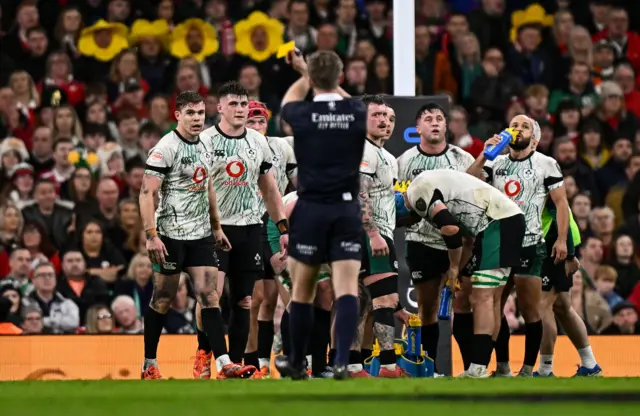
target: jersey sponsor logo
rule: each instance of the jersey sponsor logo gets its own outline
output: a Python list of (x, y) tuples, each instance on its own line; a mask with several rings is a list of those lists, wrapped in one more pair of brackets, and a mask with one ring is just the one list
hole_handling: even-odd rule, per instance
[(521, 189), (521, 185), (519, 181), (515, 180), (510, 180), (505, 183), (504, 188), (504, 192), (507, 196), (511, 198), (515, 197), (520, 193)]
[(235, 180), (228, 180), (223, 182), (222, 185), (227, 186), (248, 186), (248, 181), (237, 180), (246, 172), (246, 168), (243, 162), (239, 160), (235, 160), (228, 163), (225, 168), (227, 175)]
[(197, 167), (194, 172), (193, 177), (193, 181), (198, 184), (202, 183), (207, 177), (207, 172), (205, 168), (201, 167)]
[(194, 163), (194, 159), (191, 157), (185, 157), (181, 158), (181, 164), (186, 165), (192, 165)]
[(508, 174), (508, 173), (507, 169), (497, 169), (495, 172), (495, 176), (507, 176)]
[(412, 279), (416, 280), (420, 280), (424, 277), (423, 276), (421, 271), (415, 271), (411, 273), (411, 275)]
[(225, 150), (214, 150), (214, 156), (218, 158), (223, 157), (225, 157), (226, 153)]
[(354, 114), (329, 114), (311, 113), (311, 121), (316, 125), (319, 130), (333, 129), (340, 130), (349, 130), (351, 123), (355, 122), (356, 119)]
[(417, 168), (419, 169), (413, 169), (411, 172), (412, 176), (415, 177), (419, 175), (421, 173), (425, 171), (425, 169)]
[(346, 242), (344, 241), (340, 243), (340, 248), (346, 252), (355, 253), (357, 253), (361, 251), (361, 245), (358, 243), (350, 242)]
[(162, 153), (158, 152), (159, 151), (155, 151), (150, 155), (150, 159), (153, 160), (159, 161), (163, 159), (163, 157)]
[(166, 262), (162, 264), (163, 269), (170, 271), (173, 271), (177, 269), (177, 264), (174, 262)]

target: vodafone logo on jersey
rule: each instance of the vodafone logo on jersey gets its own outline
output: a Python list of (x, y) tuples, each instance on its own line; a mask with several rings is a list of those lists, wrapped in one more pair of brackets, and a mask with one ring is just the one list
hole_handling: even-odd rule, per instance
[(188, 190), (192, 191), (201, 192), (206, 190), (206, 184), (205, 180), (207, 179), (208, 175), (206, 169), (202, 167), (197, 167), (195, 170), (192, 178), (195, 184), (188, 187)]
[(246, 170), (245, 164), (240, 160), (235, 160), (227, 163), (225, 170), (228, 176), (232, 178), (231, 180), (223, 181), (222, 186), (248, 186), (248, 181), (237, 180), (245, 174)]
[(508, 197), (513, 198), (517, 196), (520, 192), (521, 190), (521, 185), (519, 181), (515, 180), (510, 180), (505, 183), (504, 188), (504, 192)]

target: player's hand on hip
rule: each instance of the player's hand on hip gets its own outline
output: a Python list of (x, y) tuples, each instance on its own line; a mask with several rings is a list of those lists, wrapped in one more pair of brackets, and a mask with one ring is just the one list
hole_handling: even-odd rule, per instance
[(218, 230), (214, 230), (213, 233), (215, 240), (215, 247), (223, 251), (230, 251), (232, 247), (229, 241), (224, 232), (220, 229)]
[(565, 272), (567, 276), (570, 276), (578, 270), (580, 266), (580, 264), (579, 260), (575, 257), (571, 259), (567, 259), (565, 262)]
[(146, 241), (146, 247), (148, 255), (153, 264), (161, 265), (165, 263), (165, 258), (169, 255), (167, 250), (164, 244), (159, 237), (156, 236), (151, 238)]
[(281, 251), (280, 249), (281, 256), (281, 260), (285, 260), (287, 258), (288, 252), (289, 237), (288, 234), (284, 234), (280, 236), (280, 245)]
[(567, 247), (566, 242), (558, 241), (556, 241), (552, 249), (552, 251), (551, 256), (555, 259), (554, 263), (557, 264), (566, 259), (567, 255)]
[(370, 238), (371, 251), (373, 256), (389, 256), (389, 248), (384, 238), (378, 233), (378, 234)]

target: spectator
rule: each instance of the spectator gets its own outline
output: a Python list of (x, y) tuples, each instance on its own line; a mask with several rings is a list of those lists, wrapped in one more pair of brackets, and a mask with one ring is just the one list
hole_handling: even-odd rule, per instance
[(342, 88), (349, 94), (353, 96), (359, 96), (365, 94), (368, 76), (367, 69), (367, 64), (365, 60), (361, 58), (353, 58), (347, 61), (345, 68), (345, 80)]
[(599, 124), (593, 120), (587, 120), (582, 127), (580, 136), (578, 140), (578, 149), (580, 156), (582, 162), (586, 163), (590, 168), (595, 170), (600, 168), (606, 164), (610, 156), (610, 152), (603, 142)]
[(51, 170), (54, 166), (53, 143), (53, 131), (49, 126), (43, 125), (35, 128), (33, 135), (33, 145), (29, 161), (35, 172), (38, 176), (44, 172)]
[(126, 278), (119, 282), (115, 290), (115, 295), (125, 295), (131, 297), (134, 301), (136, 308), (138, 318), (144, 317), (147, 308), (151, 300), (153, 289), (153, 283), (151, 278), (153, 273), (151, 262), (147, 256), (143, 254), (135, 254), (131, 260), (126, 274)]
[[(149, 90), (149, 85), (142, 77), (140, 69), (138, 65), (138, 59), (135, 50), (124, 50), (112, 61), (107, 84), (108, 102), (113, 102), (115, 108), (132, 105), (127, 94), (141, 89), (143, 97)], [(137, 81), (137, 89), (133, 89), (133, 81)]]
[(12, 304), (10, 300), (4, 297), (0, 297), (0, 335), (20, 335), (23, 331), (18, 327), (10, 321), (10, 312)]
[[(137, 164), (140, 162), (144, 163), (145, 158), (148, 156), (152, 148), (156, 146), (164, 134), (159, 126), (152, 122), (146, 121), (140, 128), (138, 132), (139, 136), (140, 158), (131, 158), (127, 160), (128, 164), (135, 160)], [(129, 168), (126, 168), (127, 172), (131, 172)]]
[(564, 100), (559, 103), (556, 109), (556, 112), (554, 116), (554, 136), (565, 136), (571, 139), (574, 143), (578, 143), (578, 137), (582, 122), (581, 108), (572, 100)]
[(47, 236), (56, 247), (64, 247), (67, 242), (69, 229), (72, 223), (72, 210), (56, 202), (56, 188), (54, 183), (44, 179), (39, 179), (34, 186), (34, 195), (35, 203), (25, 207), (22, 211), (25, 221), (39, 223), (46, 232)]
[(588, 28), (590, 33), (594, 35), (605, 29), (608, 21), (610, 10), (610, 0), (589, 0), (589, 11), (588, 18), (584, 19), (585, 26)]
[(539, 121), (543, 120), (546, 121), (550, 119), (550, 116), (548, 111), (549, 91), (544, 85), (536, 84), (528, 87), (525, 94), (525, 103), (528, 111), (528, 115), (535, 120)]
[(367, 82), (366, 91), (371, 94), (384, 94), (393, 95), (393, 77), (390, 62), (386, 55), (379, 54), (374, 57), (367, 70), (368, 77), (367, 78)]
[(607, 163), (596, 172), (596, 181), (598, 185), (599, 194), (604, 197), (608, 194), (610, 189), (617, 184), (622, 183), (626, 184), (629, 180), (628, 174), (626, 169), (631, 158), (632, 152), (632, 144), (631, 140), (625, 137), (621, 137), (614, 140), (611, 150), (611, 157)]
[(478, 138), (471, 136), (468, 130), (467, 112), (462, 106), (455, 106), (451, 111), (449, 118), (449, 130), (451, 133), (451, 143), (470, 153), (475, 159), (484, 149), (484, 143)]
[(613, 77), (614, 81), (618, 83), (622, 89), (624, 95), (625, 107), (628, 111), (634, 114), (636, 118), (640, 118), (640, 92), (636, 87), (635, 78), (636, 80), (636, 74), (632, 66), (626, 63), (622, 63), (616, 67)]
[(39, 25), (40, 18), (36, 0), (22, 0), (18, 6), (15, 19), (16, 24), (15, 29), (8, 33), (2, 40), (0, 45), (0, 49), (4, 51), (11, 56), (16, 58), (17, 61), (21, 61), (27, 57), (29, 51), (27, 41), (27, 31), (30, 29)]
[(554, 22), (552, 32), (554, 52), (560, 57), (565, 55), (568, 51), (568, 43), (571, 31), (575, 26), (573, 15), (569, 10), (559, 10), (554, 16)]
[(606, 28), (602, 30), (593, 37), (594, 42), (604, 39), (608, 40), (613, 44), (617, 51), (617, 58), (626, 58), (631, 64), (637, 72), (640, 71), (640, 35), (629, 30), (629, 18), (626, 10), (620, 7), (613, 7), (609, 14)]
[(589, 214), (591, 210), (592, 205), (590, 196), (588, 194), (581, 192), (574, 196), (573, 200), (571, 202), (571, 209), (575, 220), (582, 234), (585, 234), (589, 229)]
[[(73, 300), (79, 308), (81, 319), (85, 319), (88, 308), (94, 304), (103, 303), (108, 303), (110, 300), (106, 285), (100, 277), (88, 273), (85, 262), (80, 251), (74, 250), (70, 250), (63, 255), (62, 262), (62, 267), (63, 273), (58, 277), (57, 287), (58, 291), (66, 298)], [(83, 321), (80, 325), (84, 325)]]
[(159, 127), (162, 132), (162, 136), (175, 128), (175, 122), (171, 118), (169, 114), (169, 102), (165, 97), (161, 96), (157, 96), (152, 98), (149, 104), (150, 109), (149, 112), (149, 120)]
[(555, 85), (554, 64), (551, 56), (541, 44), (541, 29), (538, 25), (532, 24), (528, 24), (517, 28), (517, 36), (513, 44), (509, 45), (507, 49), (507, 66), (521, 81), (526, 86), (541, 83), (548, 85)]
[(303, 54), (307, 54), (315, 49), (317, 30), (313, 27), (309, 25), (309, 3), (305, 0), (293, 0), (288, 3), (287, 10), (289, 17), (289, 21), (286, 28), (284, 38), (286, 42), (291, 41), (295, 41), (296, 46)]
[(568, 77), (568, 85), (563, 89), (554, 90), (549, 101), (549, 113), (555, 113), (561, 101), (566, 100), (571, 100), (578, 108), (582, 108), (583, 115), (588, 116), (595, 107), (597, 102), (597, 95), (590, 79), (590, 68), (588, 64), (583, 62), (575, 62), (571, 65)]
[(108, 307), (102, 304), (97, 304), (92, 306), (87, 310), (85, 322), (86, 322), (85, 328), (86, 334), (109, 334), (113, 333), (115, 325), (113, 317)]
[(611, 309), (624, 300), (621, 296), (616, 293), (614, 289), (616, 285), (618, 276), (616, 271), (613, 267), (606, 265), (601, 265), (596, 270), (596, 274), (594, 280), (595, 287), (598, 293), (606, 300), (609, 307)]
[(81, 143), (83, 138), (82, 126), (80, 121), (74, 108), (68, 105), (65, 105), (58, 107), (54, 110), (53, 129), (52, 133), (55, 141), (62, 139), (70, 139), (75, 146)]
[[(536, 149), (536, 151), (548, 156), (552, 157), (552, 153), (553, 151), (552, 146), (555, 140), (554, 136), (554, 132), (553, 125), (546, 119), (542, 119), (538, 121), (541, 131), (541, 137)], [(546, 105), (544, 108), (546, 109)]]
[(360, 38), (357, 43), (356, 48), (356, 52), (354, 55), (355, 58), (361, 58), (367, 63), (368, 67), (371, 65), (373, 59), (376, 55), (376, 51), (377, 52), (370, 39), (366, 38)]
[(638, 318), (638, 313), (633, 303), (625, 301), (618, 304), (613, 310), (613, 323), (602, 332), (602, 334), (611, 335), (636, 335), (640, 334), (640, 324)]
[[(389, 3), (383, 0), (366, 1), (367, 20), (363, 23), (365, 33), (366, 32), (367, 38), (371, 40), (376, 51), (386, 55), (390, 55), (391, 49), (391, 43), (388, 35), (390, 30), (389, 19)], [(468, 30), (468, 23), (467, 26), (467, 32)]]
[(105, 282), (110, 290), (114, 289), (118, 279), (120, 272), (124, 269), (125, 261), (121, 254), (105, 237), (101, 224), (95, 220), (91, 220), (85, 224), (83, 228), (79, 230), (80, 234), (79, 246), (87, 266), (88, 272), (93, 275), (98, 276)]
[(568, 48), (568, 56), (565, 57), (564, 64), (561, 73), (566, 75), (569, 71), (572, 63), (575, 62), (585, 63), (591, 68), (593, 61), (593, 46), (591, 38), (588, 31), (584, 27), (576, 26), (570, 32)]
[(625, 171), (625, 178), (610, 188), (605, 201), (606, 205), (612, 209), (615, 215), (616, 220), (615, 225), (616, 229), (622, 225), (624, 221), (624, 214), (622, 208), (622, 206), (624, 195), (630, 183), (640, 169), (640, 154), (636, 155), (632, 155), (627, 161)]
[(609, 258), (609, 262), (616, 270), (618, 277), (616, 283), (615, 292), (624, 298), (627, 298), (637, 283), (640, 282), (640, 270), (638, 264), (638, 258), (636, 245), (628, 235), (620, 234), (613, 242), (611, 254)]
[(18, 107), (22, 111), (26, 111), (28, 112), (36, 109), (40, 103), (40, 96), (35, 86), (35, 84), (31, 76), (25, 71), (14, 71), (10, 77), (9, 84), (10, 87), (14, 93)]
[(118, 115), (117, 121), (118, 135), (118, 144), (122, 147), (124, 159), (127, 160), (137, 157), (147, 158), (142, 153), (138, 142), (140, 125), (136, 114), (132, 112), (123, 112)]
[(23, 296), (29, 293), (33, 288), (33, 287), (30, 277), (31, 271), (31, 257), (29, 251), (25, 248), (17, 247), (9, 254), (9, 269), (7, 273), (2, 276), (5, 281), (12, 284), (19, 289)]
[(87, 220), (95, 215), (99, 212), (97, 200), (95, 199), (96, 185), (90, 168), (83, 166), (78, 166), (74, 171), (70, 179), (62, 186), (61, 193), (61, 197), (74, 203), (74, 207), (73, 211), (76, 219), (76, 224), (84, 224)]
[(44, 327), (52, 333), (72, 333), (78, 328), (80, 323), (79, 310), (78, 306), (71, 300), (66, 298), (56, 290), (56, 274), (53, 265), (49, 263), (44, 262), (37, 265), (34, 270), (33, 280), (34, 290), (24, 298), (27, 303), (36, 303), (42, 312)]
[(357, 10), (355, 0), (338, 0), (337, 4), (336, 15), (337, 17), (336, 24), (338, 31), (338, 42), (337, 49), (348, 58), (352, 57), (355, 52), (355, 47), (358, 34), (356, 24)]
[(22, 295), (18, 289), (13, 284), (5, 282), (1, 282), (0, 285), (0, 298), (6, 298), (11, 302), (11, 306), (7, 316), (6, 317), (7, 322), (10, 322), (19, 327), (23, 324), (22, 311)]
[[(118, 207), (119, 189), (115, 181), (110, 178), (102, 178), (99, 182), (97, 187), (96, 196), (98, 203), (98, 211), (93, 217), (100, 222), (104, 226), (106, 234), (110, 237), (113, 236), (120, 236), (121, 234), (119, 227), (117, 215), (118, 213)], [(80, 226), (84, 229), (84, 224)]]
[(18, 245), (20, 236), (24, 225), (24, 220), (20, 211), (16, 205), (8, 202), (1, 206), (0, 207), (0, 246), (6, 251), (11, 252), (13, 248)]
[(35, 222), (31, 223), (27, 222), (24, 226), (21, 235), (21, 246), (29, 250), (33, 264), (40, 262), (46, 262), (51, 263), (54, 267), (56, 274), (61, 273), (61, 261), (57, 249), (49, 240), (41, 225)]
[(40, 91), (43, 95), (43, 102), (47, 102), (44, 99), (44, 89), (48, 87), (55, 87), (59, 88), (64, 92), (68, 102), (71, 106), (75, 106), (81, 103), (85, 97), (85, 92), (84, 85), (80, 82), (74, 79), (73, 67), (69, 56), (62, 52), (54, 52), (49, 55), (47, 59), (46, 70), (45, 76), (39, 88)]
[(460, 68), (461, 72), (457, 87), (458, 93), (460, 100), (466, 102), (471, 92), (471, 87), (476, 79), (483, 74), (483, 68), (479, 42), (476, 36), (472, 33), (467, 33), (459, 36), (456, 40), (456, 57), (457, 63)]
[(614, 79), (614, 66), (616, 58), (616, 50), (615, 45), (604, 39), (596, 43), (593, 50), (593, 65), (592, 74), (594, 85), (598, 86), (604, 81), (609, 81)]
[(22, 309), (23, 309), (22, 313), (23, 321), (22, 326), (23, 334), (27, 335), (48, 334), (50, 333), (48, 329), (44, 327), (44, 319), (41, 311), (39, 307), (36, 303), (33, 303), (28, 305), (23, 305)]
[(74, 58), (79, 58), (78, 43), (80, 33), (84, 26), (80, 9), (76, 6), (71, 5), (64, 8), (59, 14), (54, 32), (54, 37), (61, 49)]
[(602, 83), (598, 106), (591, 117), (599, 123), (601, 127), (602, 136), (605, 140), (608, 147), (613, 145), (613, 139), (621, 137), (629, 138), (635, 137), (635, 133), (638, 127), (638, 120), (632, 113), (628, 113), (624, 107), (623, 96), (623, 91), (617, 83), (610, 81)]
[(186, 283), (187, 281), (184, 272), (181, 276), (176, 296), (167, 314), (165, 326), (167, 333), (174, 334), (192, 334), (196, 333), (195, 316), (194, 312), (196, 303), (194, 299), (189, 297)]
[(593, 234), (601, 240), (603, 244), (603, 255), (606, 259), (612, 247), (615, 216), (611, 208), (604, 206), (606, 207), (598, 207), (592, 210), (590, 214), (590, 227)]
[[(170, 29), (168, 25), (166, 26), (153, 24), (152, 28), (148, 32), (142, 33), (136, 30), (136, 22), (131, 29), (131, 47), (138, 46), (137, 54), (138, 66), (142, 79), (147, 83), (149, 88), (146, 92), (151, 95), (170, 92), (169, 87), (171, 79), (171, 70), (174, 64), (170, 56), (165, 49), (163, 43), (163, 37), (166, 37)], [(173, 1), (163, 1), (163, 3), (173, 9)]]
[(26, 70), (36, 84), (40, 83), (46, 76), (47, 58), (52, 49), (48, 38), (46, 28), (39, 26), (30, 28), (26, 33), (27, 37), (26, 43), (28, 48), (27, 56), (20, 63), (20, 67)]
[(602, 263), (603, 257), (603, 245), (602, 240), (595, 236), (589, 234), (582, 243), (580, 251), (581, 273), (582, 277), (589, 287), (594, 287), (593, 281), (598, 266)]
[(579, 190), (576, 184), (575, 179), (571, 176), (565, 176), (563, 177), (564, 181), (564, 185), (566, 189), (567, 199), (570, 200), (579, 192)]
[(491, 48), (496, 48), (500, 50), (507, 50), (508, 29), (503, 14), (505, 10), (505, 0), (482, 0), (480, 9), (475, 10), (470, 13), (468, 18), (471, 31), (478, 36), (482, 52), (486, 53)]
[(555, 140), (553, 155), (562, 170), (563, 175), (567, 176), (569, 175), (573, 177), (578, 187), (582, 191), (589, 192), (594, 201), (599, 201), (599, 192), (593, 171), (583, 162), (577, 156), (577, 151), (575, 143), (567, 137), (560, 137)]
[(64, 137), (56, 140), (54, 144), (53, 151), (54, 166), (51, 170), (44, 172), (40, 175), (41, 180), (47, 181), (54, 185), (54, 191), (59, 194), (62, 184), (70, 179), (75, 168), (69, 159), (69, 153), (73, 150), (74, 146), (72, 139), (68, 137)]
[(573, 274), (573, 287), (570, 289), (572, 306), (585, 323), (588, 334), (599, 334), (611, 323), (611, 314), (607, 302), (603, 299), (601, 295), (590, 287), (586, 285), (580, 271)]
[[(114, 142), (108, 142), (98, 149), (97, 155), (100, 162), (100, 166), (99, 170), (102, 178), (98, 186), (99, 188), (105, 179), (109, 179), (115, 183), (117, 191), (116, 195), (124, 189), (125, 181), (125, 159), (123, 147)], [(97, 192), (100, 193), (100, 189)]]
[(137, 317), (137, 313), (134, 300), (130, 297), (125, 295), (121, 295), (116, 297), (111, 304), (111, 308), (115, 315), (116, 324), (117, 328), (116, 332), (124, 334), (143, 334), (143, 325), (141, 319)]
[(0, 189), (4, 189), (8, 185), (11, 180), (11, 175), (15, 167), (21, 163), (25, 162), (28, 158), (28, 152), (23, 142), (16, 138), (10, 138), (3, 140), (0, 144)]

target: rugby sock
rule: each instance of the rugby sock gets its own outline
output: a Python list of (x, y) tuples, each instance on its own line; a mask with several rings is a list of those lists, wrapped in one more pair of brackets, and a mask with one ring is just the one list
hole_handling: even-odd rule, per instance
[[(202, 346), (207, 345), (208, 347), (208, 351), (212, 351), (215, 358), (217, 359), (223, 356), (228, 356), (228, 351), (224, 331), (224, 322), (222, 316), (221, 308), (202, 308), (202, 324), (204, 331), (198, 331), (199, 344)], [(205, 340), (200, 340), (200, 334), (205, 334)]]
[(244, 355), (244, 365), (250, 365), (255, 367), (255, 368), (259, 369), (258, 352), (256, 351), (252, 351), (254, 352), (245, 352)]
[(351, 295), (343, 295), (334, 301), (335, 309), (335, 322), (336, 350), (335, 365), (340, 366), (344, 366), (348, 365), (350, 347), (354, 340), (356, 335), (359, 319), (359, 314), (358, 297)]
[(152, 307), (147, 307), (144, 319), (144, 351), (146, 359), (156, 359), (157, 349), (166, 318), (166, 314), (162, 314), (156, 311)]
[(475, 364), (486, 367), (489, 364), (493, 347), (491, 335), (487, 334), (474, 334), (473, 341), (473, 354), (471, 358), (472, 363)]
[(543, 329), (541, 320), (533, 323), (525, 323), (525, 352), (524, 356), (523, 369), (525, 368), (528, 375), (531, 368), (531, 374), (537, 359), (540, 348), (542, 337), (542, 333)]
[(499, 363), (509, 363), (510, 359), (509, 354), (509, 349), (510, 329), (507, 321), (504, 315), (501, 320), (501, 325), (499, 333), (497, 339), (495, 343), (496, 361)]
[(327, 351), (330, 340), (331, 320), (331, 312), (317, 307), (314, 310), (314, 322), (310, 344), (310, 353), (312, 357), (312, 369), (314, 374), (319, 374), (325, 371), (327, 366)]
[(438, 322), (431, 324), (423, 325), (421, 328), (421, 343), (424, 350), (427, 354), (434, 362), (434, 368), (436, 373), (438, 372), (436, 362), (438, 345), (439, 337), (439, 326)]
[[(361, 354), (363, 362), (364, 365), (364, 361), (372, 356), (373, 351), (370, 349), (361, 349)], [(395, 359), (395, 348), (394, 350), (394, 361)]]
[(541, 354), (540, 357), (540, 363), (538, 368), (538, 372), (539, 374), (544, 376), (548, 375), (553, 372), (553, 354)]
[(237, 305), (232, 305), (231, 310), (228, 332), (229, 348), (229, 355), (232, 362), (237, 363), (241, 363), (243, 359), (249, 333), (249, 325), (250, 313), (249, 309), (245, 309)]
[(455, 313), (454, 315), (452, 332), (460, 351), (463, 361), (465, 370), (469, 369), (470, 359), (470, 349), (472, 348), (473, 332), (473, 313)]
[(590, 369), (594, 368), (597, 364), (591, 346), (588, 346), (577, 350), (580, 356), (581, 360), (581, 365), (586, 368)]
[(336, 350), (335, 348), (331, 348), (329, 351), (328, 358), (328, 366), (333, 367), (333, 366), (335, 363)]
[(199, 350), (203, 350), (207, 354), (211, 352), (211, 347), (209, 343), (209, 340), (206, 333), (205, 332), (198, 329), (197, 330), (198, 351)]
[(303, 368), (307, 347), (311, 334), (313, 323), (313, 305), (308, 303), (302, 303), (290, 301), (290, 330), (291, 352), (288, 357), (290, 363), (293, 368), (298, 369)]
[(351, 372), (356, 373), (362, 371), (363, 371), (362, 356), (361, 351), (352, 350), (350, 351), (349, 352), (349, 362), (347, 366), (348, 371)]
[(258, 320), (258, 347), (257, 351), (259, 360), (257, 368), (268, 367), (270, 366), (271, 351), (273, 346), (274, 332), (274, 324), (273, 320), (267, 321), (262, 321)]
[(281, 319), (280, 327), (280, 331), (282, 339), (282, 349), (283, 355), (289, 356), (291, 349), (291, 343), (290, 324), (290, 320), (289, 311), (285, 309)]
[[(381, 346), (380, 357), (380, 364), (386, 366), (391, 366), (395, 368), (396, 359), (395, 355), (394, 344), (395, 333), (393, 308), (380, 308), (372, 310), (374, 324), (373, 325), (373, 331), (374, 335), (378, 340)], [(383, 345), (386, 347), (383, 349)]]

